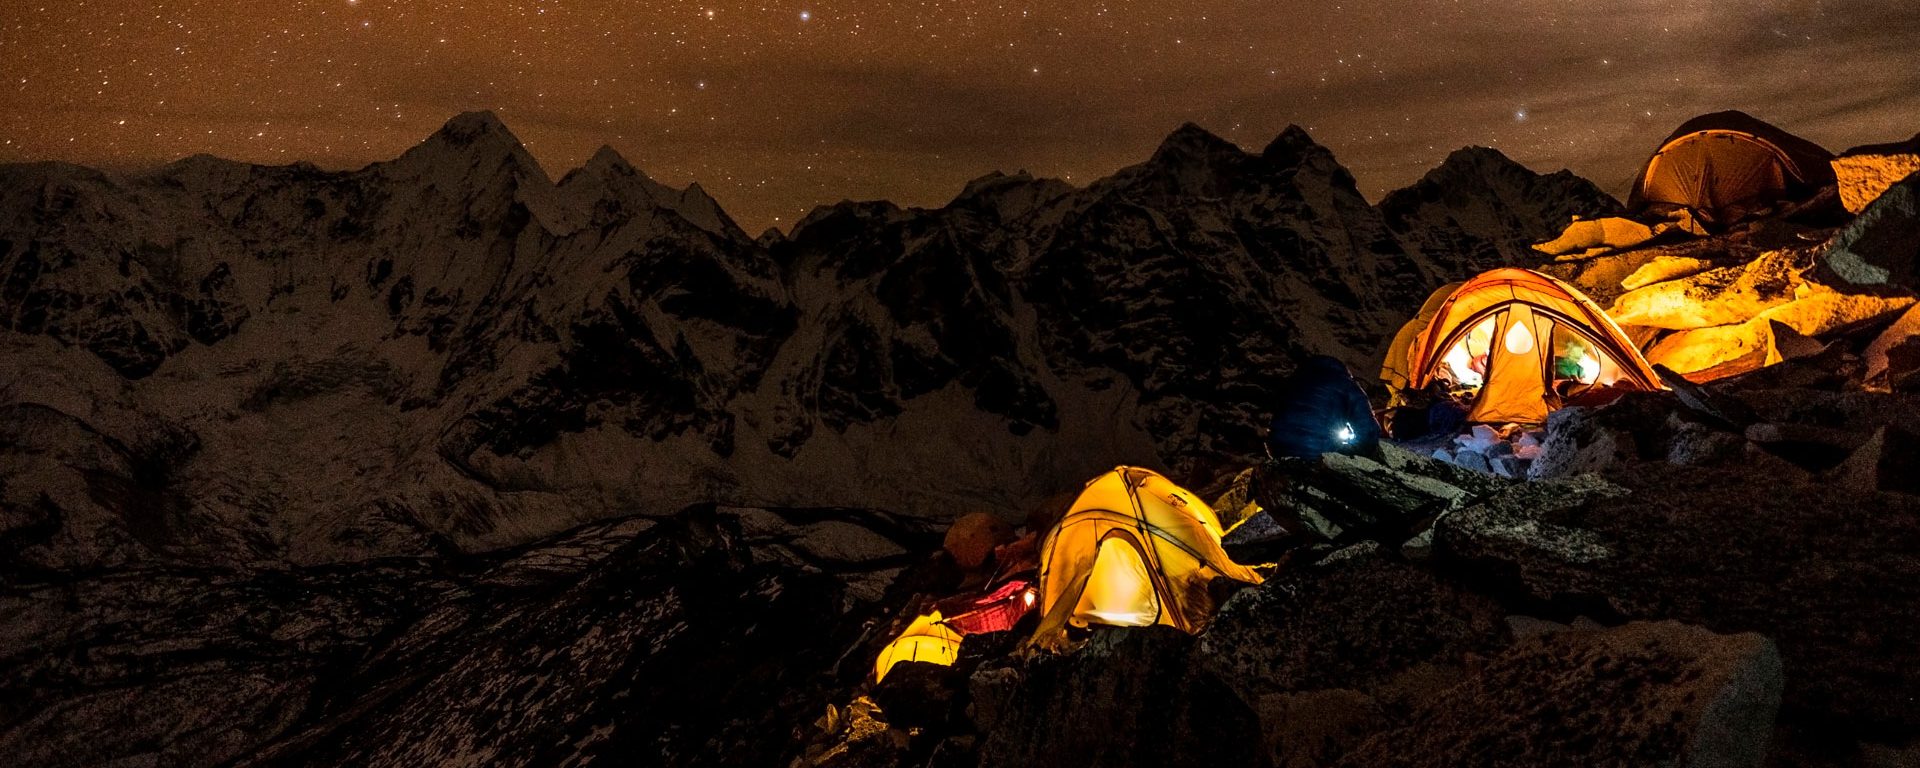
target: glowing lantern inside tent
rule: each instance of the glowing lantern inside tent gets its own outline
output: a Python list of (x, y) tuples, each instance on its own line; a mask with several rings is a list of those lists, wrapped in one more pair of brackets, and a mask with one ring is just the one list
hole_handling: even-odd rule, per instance
[(1581, 383), (1590, 385), (1597, 381), (1601, 372), (1601, 363), (1590, 354), (1583, 353), (1577, 362), (1578, 374), (1577, 378)]
[(983, 596), (962, 596), (937, 603), (941, 613), (951, 615), (945, 622), (946, 626), (964, 635), (969, 635), (1009, 630), (1032, 609), (1036, 596), (1036, 589), (1031, 579), (1018, 577), (1008, 580)]
[(875, 664), (875, 681), (882, 680), (895, 664), (905, 661), (917, 661), (950, 666), (955, 660), (963, 638), (942, 620), (938, 610), (918, 617), (893, 641), (882, 650)]
[(1504, 345), (1506, 350), (1513, 355), (1525, 355), (1533, 351), (1535, 343), (1532, 332), (1527, 329), (1525, 322), (1514, 322), (1504, 338)]
[(1477, 387), (1482, 383), (1482, 378), (1479, 373), (1472, 368), (1472, 357), (1464, 342), (1455, 345), (1449, 350), (1443, 361), (1453, 380), (1459, 382), (1462, 386)]
[(1489, 316), (1475, 326), (1446, 352), (1443, 361), (1450, 379), (1461, 387), (1475, 389), (1483, 385), (1485, 365), (1494, 337), (1496, 318)]
[(1110, 626), (1148, 626), (1158, 623), (1160, 616), (1159, 602), (1146, 565), (1135, 548), (1117, 538), (1108, 538), (1099, 547), (1092, 573), (1076, 607), (1076, 615), (1089, 618)]

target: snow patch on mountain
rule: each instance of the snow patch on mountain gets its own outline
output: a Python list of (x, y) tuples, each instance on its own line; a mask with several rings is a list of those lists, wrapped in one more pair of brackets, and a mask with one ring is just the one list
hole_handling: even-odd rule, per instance
[[(49, 563), (118, 562), (145, 557), (312, 563), (510, 545), (634, 509), (675, 509), (690, 503), (879, 505), (931, 518), (984, 509), (1012, 515), (1118, 462), (1165, 467), (1201, 489), (1256, 452), (1272, 391), (1300, 355), (1330, 353), (1365, 372), (1403, 316), (1439, 283), (1465, 277), (1506, 246), (1596, 204), (1570, 176), (1535, 176), (1501, 158), (1458, 154), (1413, 190), (1372, 207), (1334, 156), (1295, 126), (1254, 154), (1191, 124), (1176, 131), (1144, 162), (1082, 188), (1022, 173), (982, 176), (940, 209), (848, 202), (815, 210), (786, 235), (747, 236), (697, 184), (678, 190), (652, 180), (608, 147), (555, 183), (496, 116), (469, 112), (395, 160), (344, 173), (193, 157), (147, 173), (113, 174), (51, 163), (0, 167), (0, 320), (23, 369), (74, 372), (8, 390), (5, 407), (41, 409), (33, 439), (92, 455), (61, 459), (80, 473), (7, 490), (38, 512), (14, 514), (0, 539)], [(111, 475), (128, 491), (106, 495), (85, 485)], [(26, 472), (32, 451), (0, 452)]]

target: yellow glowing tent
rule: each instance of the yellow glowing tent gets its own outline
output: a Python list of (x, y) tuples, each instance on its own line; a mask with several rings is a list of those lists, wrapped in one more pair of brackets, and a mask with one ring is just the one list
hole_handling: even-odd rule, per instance
[(1066, 627), (1096, 624), (1119, 626), (1167, 625), (1197, 633), (1210, 618), (1215, 607), (1207, 585), (1220, 576), (1257, 584), (1261, 579), (1253, 570), (1233, 562), (1221, 547), (1222, 528), (1216, 513), (1197, 497), (1151, 470), (1123, 465), (1090, 481), (1067, 513), (1047, 535), (1040, 550), (1041, 620), (1034, 641), (1047, 646), (1064, 639)]
[(1573, 287), (1555, 278), (1525, 269), (1505, 268), (1484, 273), (1466, 282), (1440, 288), (1396, 337), (1382, 368), (1382, 377), (1401, 403), (1403, 392), (1422, 389), (1439, 378), (1473, 398), (1469, 421), (1488, 423), (1540, 423), (1569, 396), (1624, 389), (1659, 390), (1658, 378), (1634, 344), (1599, 307)]
[(1627, 205), (1635, 210), (1662, 204), (1689, 208), (1723, 227), (1751, 212), (1779, 201), (1801, 198), (1835, 180), (1831, 153), (1819, 146), (1742, 112), (1726, 111), (1703, 115), (1688, 121), (1662, 142), (1637, 178)]
[(938, 610), (919, 616), (893, 641), (883, 648), (875, 663), (875, 681), (882, 680), (895, 664), (905, 661), (917, 661), (943, 665), (954, 664), (963, 636), (945, 624)]

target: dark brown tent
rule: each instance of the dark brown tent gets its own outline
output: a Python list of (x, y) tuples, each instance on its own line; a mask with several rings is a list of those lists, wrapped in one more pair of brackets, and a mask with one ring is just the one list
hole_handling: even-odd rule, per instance
[(1830, 151), (1740, 111), (1722, 111), (1690, 119), (1660, 144), (1637, 179), (1628, 202), (1634, 210), (1663, 205), (1687, 208), (1716, 225), (1724, 226), (1779, 201), (1803, 199), (1834, 180)]

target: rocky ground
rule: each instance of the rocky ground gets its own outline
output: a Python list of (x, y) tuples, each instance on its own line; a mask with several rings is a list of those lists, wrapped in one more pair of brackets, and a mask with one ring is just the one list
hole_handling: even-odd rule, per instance
[[(1267, 583), (1239, 591), (1196, 638), (1170, 630), (1104, 629), (1065, 657), (1018, 652), (1012, 639), (968, 638), (989, 648), (951, 668), (922, 666), (864, 693), (879, 723), (818, 737), (809, 764), (1350, 765), (1909, 765), (1920, 758), (1920, 722), (1914, 716), (1920, 637), (1911, 613), (1920, 596), (1920, 497), (1899, 491), (1917, 454), (1886, 449), (1906, 437), (1917, 400), (1909, 395), (1754, 388), (1732, 381), (1702, 391), (1775, 418), (1772, 429), (1819, 420), (1824, 451), (1746, 436), (1767, 430), (1729, 424), (1667, 392), (1590, 411), (1564, 411), (1548, 429), (1550, 448), (1576, 454), (1581, 473), (1528, 482), (1472, 472), (1390, 447), (1383, 461), (1343, 457), (1251, 469), (1220, 506), (1258, 504), (1260, 516), (1229, 534), (1229, 550), (1245, 562), (1284, 552)], [(1891, 413), (1897, 426), (1872, 426)]]
[(1582, 454), (1587, 473), (1533, 482), (1495, 478), (1389, 447), (1383, 461), (1345, 457), (1250, 469), (1219, 504), (1232, 515), (1262, 509), (1228, 539), (1243, 562), (1274, 562), (1267, 583), (1234, 593), (1204, 632), (1104, 629), (1064, 656), (1024, 652), (1017, 632), (969, 637), (955, 667), (903, 663), (878, 687), (868, 682), (873, 655), (918, 601), (956, 591), (963, 575), (924, 524), (865, 510), (694, 507), (663, 521), (637, 518), (588, 526), (539, 545), (488, 555), (248, 571), (142, 568), (46, 582), (9, 581), (3, 745), (28, 765), (543, 765), (609, 761), (648, 764), (953, 765), (1462, 765), (1905, 765), (1914, 758), (1920, 627), (1920, 497), (1874, 487), (1917, 454), (1886, 449), (1911, 434), (1893, 426), (1867, 432), (1864, 413), (1917, 413), (1909, 395), (1749, 388), (1726, 382), (1703, 391), (1775, 418), (1856, 414), (1823, 427), (1858, 444), (1838, 457), (1769, 443), (1665, 393), (1555, 419), (1548, 442)]

